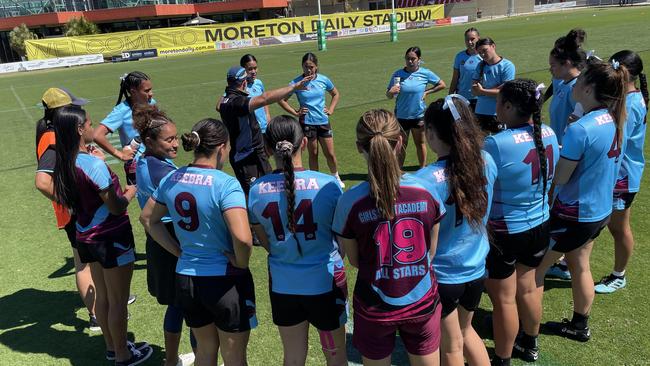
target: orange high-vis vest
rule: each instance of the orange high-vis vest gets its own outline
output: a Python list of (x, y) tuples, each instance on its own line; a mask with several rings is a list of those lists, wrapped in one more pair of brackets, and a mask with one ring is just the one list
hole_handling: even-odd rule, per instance
[[(45, 131), (40, 138), (37, 147), (37, 151), (36, 151), (38, 159), (42, 158), (41, 157), (48, 148), (55, 145), (55, 133), (52, 131)], [(65, 227), (70, 221), (71, 216), (69, 210), (62, 205), (52, 201), (54, 211), (57, 222), (57, 227), (60, 229)]]

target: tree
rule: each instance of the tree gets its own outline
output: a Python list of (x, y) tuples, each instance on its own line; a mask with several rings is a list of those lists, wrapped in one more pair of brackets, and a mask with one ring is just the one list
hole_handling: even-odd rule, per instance
[(79, 36), (96, 34), (100, 33), (100, 31), (96, 24), (95, 24), (82, 17), (70, 19), (64, 26), (64, 32), (63, 32), (65, 36)]
[(22, 23), (21, 25), (13, 28), (9, 35), (10, 47), (24, 59), (26, 52), (25, 41), (32, 39), (37, 39), (36, 34), (30, 31), (26, 24)]

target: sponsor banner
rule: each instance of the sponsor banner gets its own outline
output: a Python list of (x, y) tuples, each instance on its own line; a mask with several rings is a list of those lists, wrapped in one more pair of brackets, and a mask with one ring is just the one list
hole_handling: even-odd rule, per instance
[(568, 2), (563, 2), (553, 3), (538, 5), (534, 5), (533, 9), (535, 13), (536, 12), (540, 12), (560, 9), (576, 7), (578, 2), (574, 1), (570, 1)]
[(0, 64), (0, 73), (6, 73), (22, 71), (27, 71), (57, 68), (100, 63), (104, 63), (103, 54), (94, 54), (90, 55), (75, 56), (42, 60), (26, 61)]
[(215, 44), (215, 49), (217, 50), (234, 49), (250, 47), (255, 47), (260, 45), (259, 39), (244, 39), (242, 40), (229, 41), (217, 42)]
[(122, 60), (129, 60), (127, 61), (138, 60), (144, 58), (151, 58), (156, 57), (158, 56), (157, 51), (157, 49), (148, 49), (146, 50), (134, 50), (123, 52), (122, 52), (121, 56)]
[(451, 24), (458, 24), (465, 23), (469, 22), (469, 17), (467, 16), (460, 16), (456, 17), (451, 17)]
[(187, 54), (195, 53), (200, 52), (207, 52), (215, 50), (215, 44), (204, 44), (206, 45), (196, 46), (174, 47), (157, 48), (158, 56), (171, 56)]
[(435, 23), (437, 26), (442, 25), (447, 25), (451, 24), (451, 18), (443, 18), (441, 19), (437, 19), (435, 22)]
[(268, 37), (259, 39), (259, 45), (263, 46), (266, 45), (275, 45), (293, 43), (301, 42), (302, 40), (301, 35), (290, 35), (288, 36)]
[[(76, 55), (103, 53), (107, 57), (119, 55), (130, 50), (140, 50), (157, 49), (160, 56), (217, 50), (217, 43), (225, 42), (226, 46), (230, 45), (229, 41), (236, 41), (298, 35), (302, 38), (307, 35), (317, 33), (318, 16), (300, 17), (218, 24), (192, 27), (181, 27), (153, 29), (74, 37), (52, 38), (26, 41), (27, 56), (31, 60), (36, 60)], [(328, 14), (322, 16), (325, 26), (325, 31), (334, 34), (342, 30), (389, 26), (391, 9), (372, 11)], [(444, 17), (444, 5), (432, 5), (417, 7), (396, 9), (397, 22), (404, 27), (406, 23), (433, 21)]]

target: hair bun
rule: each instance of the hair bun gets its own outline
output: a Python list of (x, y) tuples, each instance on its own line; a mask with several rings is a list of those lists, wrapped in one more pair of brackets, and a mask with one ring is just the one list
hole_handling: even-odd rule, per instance
[(188, 133), (184, 133), (181, 137), (183, 148), (186, 151), (192, 151), (196, 149), (200, 143), (200, 138), (198, 132), (194, 131), (192, 131)]

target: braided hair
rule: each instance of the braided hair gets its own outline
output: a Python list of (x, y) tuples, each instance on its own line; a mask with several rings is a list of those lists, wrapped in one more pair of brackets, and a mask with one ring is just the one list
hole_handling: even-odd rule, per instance
[(142, 72), (138, 71), (134, 71), (127, 74), (120, 78), (120, 88), (119, 95), (117, 100), (116, 105), (120, 104), (123, 98), (126, 99), (127, 103), (131, 104), (130, 97), (131, 97), (130, 92), (131, 89), (137, 89), (144, 80), (150, 80), (150, 77), (146, 74)]
[(533, 139), (540, 165), (540, 176), (533, 178), (533, 183), (537, 182), (539, 185), (540, 177), (543, 184), (542, 192), (543, 192), (542, 200), (546, 199), (548, 176), (548, 159), (546, 155), (546, 149), (543, 143), (542, 136), (542, 129), (541, 112), (543, 100), (541, 96), (541, 91), (537, 90), (537, 83), (530, 79), (516, 79), (505, 83), (500, 91), (501, 98), (503, 103), (510, 102), (516, 110), (518, 115), (525, 118), (530, 118), (532, 115), (533, 127)]
[[(282, 163), (282, 168), (285, 180), (284, 185), (284, 190), (287, 201), (287, 217), (288, 221), (287, 225), (290, 232), (295, 234), (296, 230), (295, 209), (295, 175), (293, 163), (293, 156), (299, 149), (304, 136), (301, 128), (298, 122), (294, 117), (287, 115), (282, 115), (273, 118), (269, 123), (265, 135), (265, 142), (268, 148)], [(302, 257), (302, 250), (299, 239), (294, 235), (298, 252)]]

